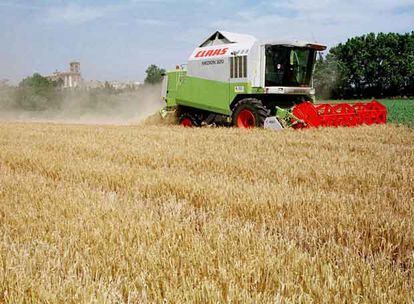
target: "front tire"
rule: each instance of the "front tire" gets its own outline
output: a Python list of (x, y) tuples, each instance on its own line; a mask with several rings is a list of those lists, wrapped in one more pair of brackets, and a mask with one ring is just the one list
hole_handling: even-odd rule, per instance
[(239, 128), (244, 128), (263, 127), (265, 119), (270, 115), (270, 110), (267, 109), (259, 99), (253, 98), (246, 98), (242, 99), (235, 104), (232, 116), (232, 120), (233, 124)]
[(199, 118), (194, 114), (189, 112), (185, 112), (181, 114), (179, 118), (179, 125), (180, 125), (184, 127), (197, 127), (201, 126), (201, 122)]

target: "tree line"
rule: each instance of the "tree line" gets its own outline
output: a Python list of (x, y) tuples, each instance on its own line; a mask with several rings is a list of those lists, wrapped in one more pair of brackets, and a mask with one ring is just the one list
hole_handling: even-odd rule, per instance
[(404, 34), (390, 33), (369, 34), (348, 39), (347, 43), (342, 43), (330, 49), (327, 55), (318, 59), (315, 67), (314, 82), (317, 94), (320, 98), (360, 98), (406, 96), (414, 96), (414, 32)]
[[(133, 91), (139, 91), (142, 89), (115, 89), (109, 82), (105, 82), (103, 87), (84, 90), (61, 90), (63, 84), (61, 80), (54, 81), (35, 72), (33, 75), (22, 80), (17, 87), (13, 87), (5, 85), (0, 85), (0, 110), (17, 110), (34, 111), (59, 110), (63, 104), (69, 99), (78, 96), (82, 96), (82, 107), (86, 109), (95, 109), (122, 99), (117, 99), (115, 96)], [(155, 84), (160, 82), (165, 71), (155, 65), (150, 65), (146, 71), (145, 84)]]

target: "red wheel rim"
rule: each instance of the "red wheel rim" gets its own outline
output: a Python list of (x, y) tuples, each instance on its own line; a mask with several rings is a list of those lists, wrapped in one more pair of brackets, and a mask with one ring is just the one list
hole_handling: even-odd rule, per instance
[(255, 117), (253, 113), (249, 110), (245, 109), (241, 111), (240, 112), (237, 117), (237, 126), (240, 128), (251, 128), (255, 126)]
[(186, 117), (187, 118), (182, 119), (181, 124), (182, 126), (187, 127), (192, 127), (193, 125), (193, 124), (190, 118)]

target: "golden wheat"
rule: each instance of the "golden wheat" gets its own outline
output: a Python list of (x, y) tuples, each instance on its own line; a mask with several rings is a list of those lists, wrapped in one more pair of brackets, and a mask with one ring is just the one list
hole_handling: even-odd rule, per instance
[(0, 302), (15, 303), (31, 302), (64, 303), (170, 303), (311, 303), (408, 303), (414, 300), (414, 130), (405, 127), (385, 126), (275, 132), (260, 130), (245, 131), (234, 129), (185, 129), (180, 127), (150, 126), (85, 126), (46, 124), (1, 123), (0, 131)]

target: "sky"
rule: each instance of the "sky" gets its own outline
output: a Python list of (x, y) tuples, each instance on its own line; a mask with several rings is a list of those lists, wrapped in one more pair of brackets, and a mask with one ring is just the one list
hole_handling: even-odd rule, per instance
[(55, 70), (64, 71), (68, 69), (68, 63), (73, 60), (80, 60), (83, 79), (94, 80), (142, 81), (145, 77), (145, 71), (148, 65), (153, 64), (169, 69), (185, 62), (195, 47), (216, 30), (250, 34), (260, 39), (299, 39), (325, 43), (330, 47), (345, 41), (350, 37), (371, 32), (397, 32), (401, 33), (414, 31), (414, 0), (290, 0), (264, 1), (240, 0), (236, 1), (216, 0), (88, 0), (78, 1), (48, 0), (39, 1), (7, 0), (0, 0), (0, 79), (10, 79), (13, 84), (36, 72), (45, 75), (52, 74)]

